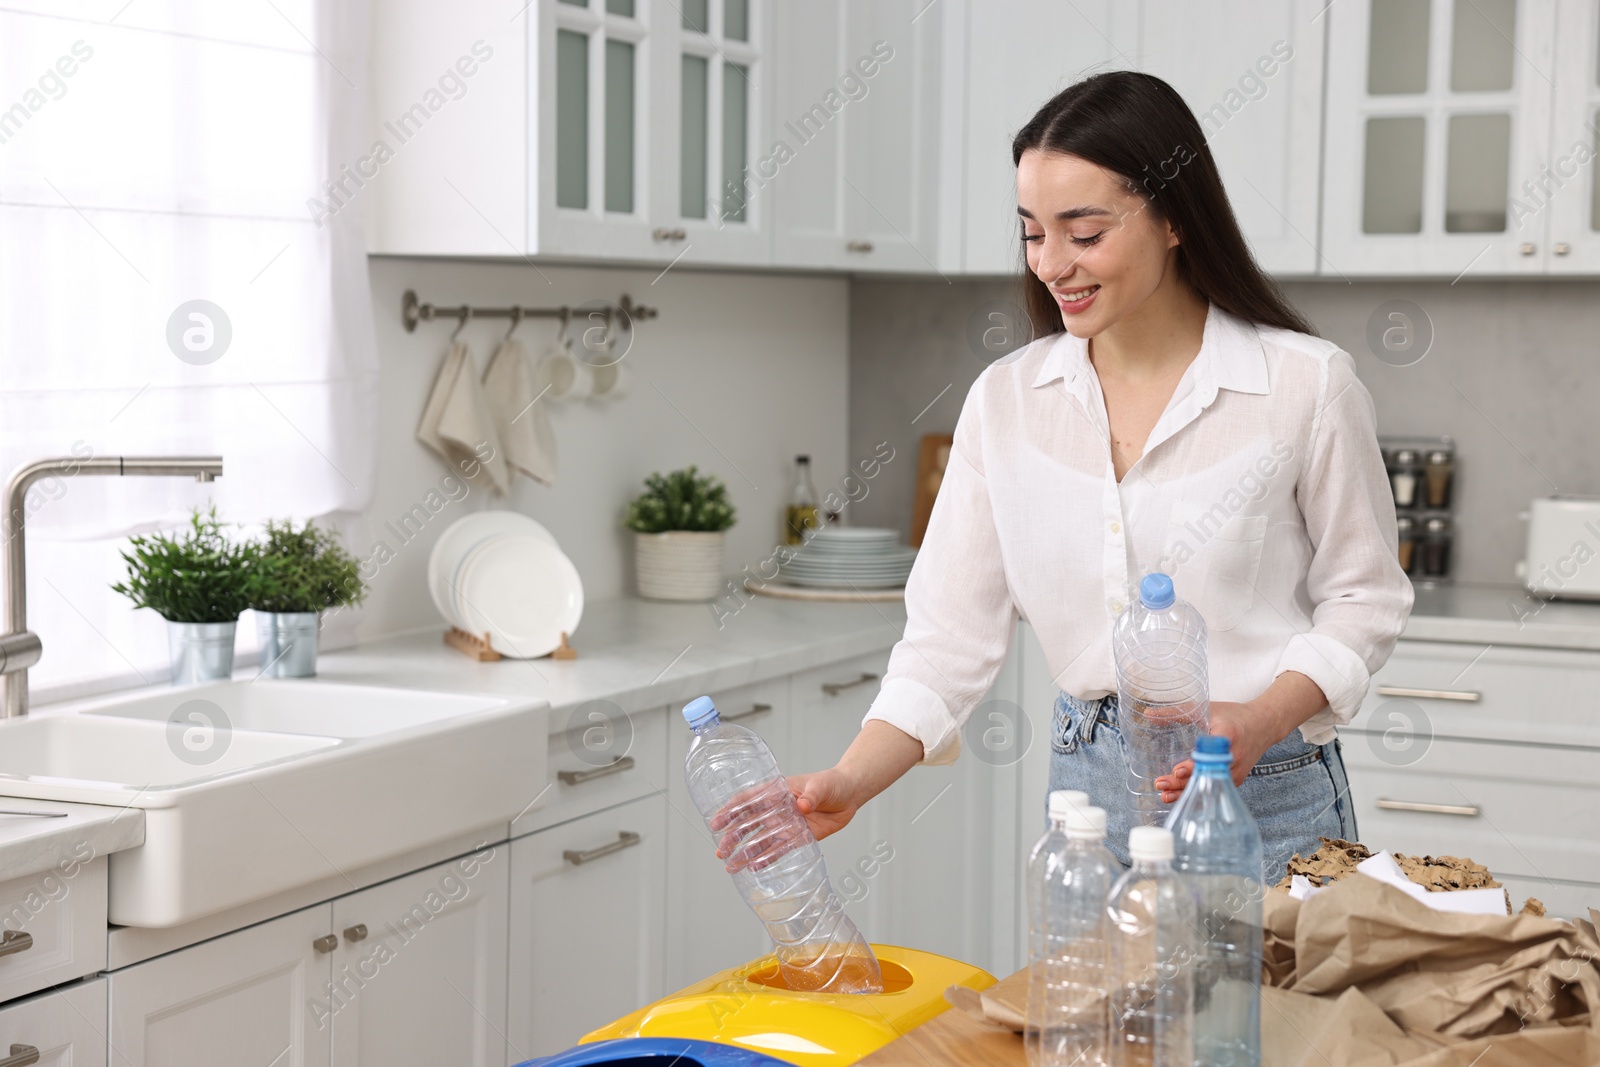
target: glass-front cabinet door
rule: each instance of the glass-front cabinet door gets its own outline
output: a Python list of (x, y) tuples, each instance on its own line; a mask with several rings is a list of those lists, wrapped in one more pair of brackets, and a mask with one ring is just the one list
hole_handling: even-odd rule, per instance
[(537, 0), (538, 18), (530, 20), (530, 116), (535, 123), (530, 145), (530, 251), (537, 254), (644, 258), (653, 255), (647, 191), (656, 180), (653, 154), (657, 135), (645, 111), (650, 99), (648, 77), (659, 53), (659, 33), (651, 0)]
[(1324, 9), (1330, 27), (1324, 170), (1325, 213), (1321, 273), (1330, 276), (1427, 274), (1453, 278), (1544, 272), (1549, 213), (1523, 204), (1549, 160), (1551, 110), (1557, 79), (1555, 49), (1557, 0), (1347, 0)]
[(1595, 178), (1600, 166), (1600, 5), (1588, 0), (1568, 0), (1560, 5), (1557, 15), (1556, 65), (1558, 86), (1547, 170), (1542, 170), (1531, 188), (1522, 194), (1527, 211), (1548, 212), (1549, 270), (1555, 274), (1600, 274), (1600, 182)]
[(772, 255), (766, 191), (771, 175), (762, 176), (760, 154), (767, 135), (767, 5), (760, 0), (652, 0), (660, 4), (664, 58), (653, 81), (652, 117), (662, 139), (662, 179), (651, 188), (656, 224), (651, 234), (668, 258), (685, 263), (768, 263)]

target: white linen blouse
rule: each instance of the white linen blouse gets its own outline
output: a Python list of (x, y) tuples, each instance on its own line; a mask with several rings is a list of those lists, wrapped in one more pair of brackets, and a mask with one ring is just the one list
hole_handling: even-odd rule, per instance
[[(1117, 691), (1110, 642), (1113, 624), (1146, 572), (1164, 569), (1208, 622), (1211, 699), (1242, 702), (1260, 695), (1282, 671), (1302, 672), (1321, 688), (1329, 703), (1300, 728), (1307, 743), (1324, 744), (1354, 716), (1410, 614), (1414, 590), (1397, 561), (1395, 508), (1376, 437), (1374, 407), (1349, 355), (1325, 339), (1247, 323), (1213, 306), (1208, 311), (1201, 344), (1137, 460), (1119, 484), (1114, 474), (1105, 402), (1084, 339), (1063, 333), (1040, 339), (985, 369), (965, 399), (943, 480), (906, 591), (907, 624), (865, 721), (884, 720), (922, 741), (927, 764), (951, 763), (959, 754), (961, 730), (998, 675), (1019, 615), (1034, 625), (1055, 684), (1076, 698), (1091, 699)], [(1049, 723), (1034, 723), (1035, 744)]]

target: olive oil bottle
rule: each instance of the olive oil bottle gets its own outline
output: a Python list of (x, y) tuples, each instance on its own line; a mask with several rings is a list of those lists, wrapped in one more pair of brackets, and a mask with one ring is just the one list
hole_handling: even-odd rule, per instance
[(786, 510), (784, 534), (786, 544), (799, 545), (804, 541), (806, 529), (818, 529), (820, 522), (816, 492), (810, 476), (810, 459), (808, 455), (798, 455), (795, 461), (795, 475)]

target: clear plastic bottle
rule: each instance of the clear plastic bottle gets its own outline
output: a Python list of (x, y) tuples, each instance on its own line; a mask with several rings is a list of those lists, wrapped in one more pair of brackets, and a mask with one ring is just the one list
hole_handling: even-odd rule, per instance
[(1125, 610), (1114, 625), (1112, 643), (1118, 683), (1118, 722), (1128, 761), (1128, 782), (1134, 814), (1142, 825), (1162, 826), (1170, 811), (1153, 782), (1190, 756), (1196, 739), (1207, 732), (1209, 721), (1209, 693), (1206, 623), (1192, 605), (1176, 597), (1171, 577), (1155, 571), (1141, 579), (1138, 600)]
[(1195, 772), (1167, 822), (1174, 836), (1174, 867), (1186, 881), (1196, 902), (1196, 962), (1194, 980), (1194, 1042), (1197, 1061), (1215, 1067), (1260, 1067), (1260, 978), (1262, 953), (1263, 847), (1258, 828), (1231, 778), (1231, 745), (1226, 737), (1205, 736), (1198, 739), (1194, 753)]
[(1027, 890), (1032, 934), (1026, 1050), (1030, 1067), (1104, 1067), (1109, 1056), (1105, 904), (1119, 864), (1105, 847), (1106, 811), (1088, 805), (1086, 793), (1062, 790), (1051, 793), (1049, 800), (1051, 826), (1030, 855)]
[(747, 903), (763, 923), (774, 944), (782, 977), (789, 990), (840, 993), (878, 993), (883, 987), (878, 959), (849, 917), (829, 881), (823, 854), (802, 814), (770, 749), (757, 734), (737, 724), (721, 722), (711, 698), (703, 695), (683, 707), (683, 716), (695, 733), (684, 766), (689, 794), (727, 857), (727, 867)]
[(1132, 828), (1128, 844), (1133, 866), (1113, 885), (1106, 908), (1111, 967), (1110, 994), (1110, 1030), (1113, 1067), (1186, 1067), (1206, 1061), (1194, 1059), (1192, 1040), (1192, 984), (1194, 904), (1187, 887), (1172, 867), (1173, 839), (1170, 830), (1143, 826)]

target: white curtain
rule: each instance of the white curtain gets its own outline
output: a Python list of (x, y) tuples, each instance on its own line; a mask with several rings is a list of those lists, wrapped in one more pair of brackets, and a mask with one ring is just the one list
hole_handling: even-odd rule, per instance
[(329, 203), (326, 183), (364, 155), (367, 11), (364, 0), (34, 1), (0, 10), (0, 215), (0, 469), (54, 456), (221, 454), (226, 474), (211, 486), (178, 479), (75, 477), (40, 484), (28, 509), (30, 623), (46, 642), (35, 685), (112, 673), (157, 678), (165, 661), (164, 626), (151, 612), (134, 613), (106, 587), (123, 573), (116, 551), (124, 534), (179, 524), (193, 506), (215, 503), (225, 520), (240, 522), (357, 512), (369, 501), (376, 473), (377, 368), (359, 191), (330, 215), (310, 202)]

